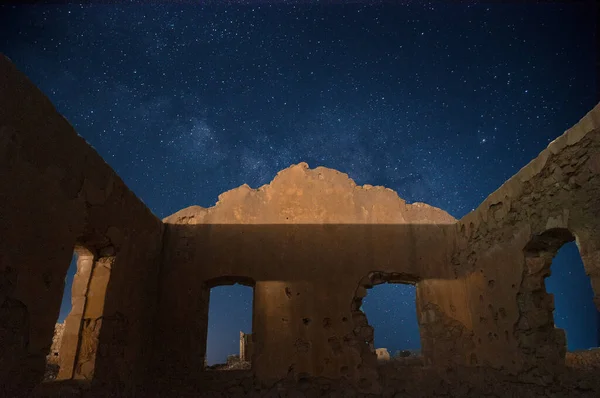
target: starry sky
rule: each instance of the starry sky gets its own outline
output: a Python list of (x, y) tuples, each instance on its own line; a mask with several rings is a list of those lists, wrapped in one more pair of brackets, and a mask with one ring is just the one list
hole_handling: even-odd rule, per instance
[[(348, 173), (358, 184), (384, 185), (397, 191), (407, 202), (424, 202), (441, 208), (458, 218), (469, 212), (596, 104), (595, 69), (596, 44), (594, 3), (588, 1), (547, 3), (403, 2), (284, 2), (246, 1), (216, 5), (162, 4), (0, 6), (0, 51), (7, 55), (44, 93), (157, 216), (161, 218), (190, 205), (212, 206), (220, 193), (246, 183), (255, 188), (269, 182), (282, 168), (305, 160), (311, 167), (326, 166)], [(363, 305), (376, 330), (376, 345), (395, 349), (419, 347), (416, 327), (399, 328), (400, 324), (415, 322), (412, 287), (384, 285), (373, 288)], [(547, 286), (558, 296), (581, 300), (557, 319), (575, 330), (595, 330), (587, 335), (568, 331), (570, 350), (597, 345), (596, 314), (590, 300), (570, 293), (592, 293), (576, 251), (563, 249)], [(251, 289), (242, 286), (216, 289), (211, 298), (211, 315), (236, 305), (245, 310), (211, 322), (209, 333), (209, 363), (224, 360), (227, 353), (237, 353), (239, 330), (251, 328)], [(567, 278), (573, 284), (550, 283)]]

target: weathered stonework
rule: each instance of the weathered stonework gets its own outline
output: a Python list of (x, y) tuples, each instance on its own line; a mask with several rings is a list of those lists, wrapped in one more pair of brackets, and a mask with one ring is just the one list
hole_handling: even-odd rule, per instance
[(378, 361), (389, 361), (391, 358), (389, 353), (387, 349), (385, 348), (377, 348), (375, 351)]
[[(66, 320), (60, 358), (61, 372), (65, 378), (87, 377), (92, 373), (95, 380), (123, 391), (132, 391), (146, 381), (144, 368), (150, 360), (157, 296), (157, 286), (163, 225), (127, 187), (115, 173), (54, 108), (47, 98), (5, 57), (0, 56), (0, 390), (3, 396), (24, 396), (42, 380), (63, 293), (65, 277), (74, 252), (79, 254), (78, 273), (73, 284), (73, 310)], [(101, 328), (96, 327), (83, 342), (80, 338), (82, 326), (101, 318)], [(109, 282), (106, 273), (107, 257), (111, 258)]]
[[(157, 372), (174, 378), (181, 367), (190, 369), (190, 377), (201, 377), (202, 368), (198, 363), (205, 354), (209, 288), (218, 284), (239, 282), (254, 286), (253, 338), (255, 350), (251, 368), (261, 381), (274, 382), (292, 374), (296, 377), (317, 376), (332, 378), (348, 377), (367, 391), (380, 392), (374, 349), (364, 342), (372, 340), (372, 329), (353, 298), (358, 286), (371, 286), (385, 281), (415, 283), (419, 291), (417, 304), (451, 302), (453, 290), (445, 289), (445, 278), (452, 278), (449, 286), (455, 286), (454, 276), (444, 272), (444, 265), (450, 261), (451, 252), (446, 250), (453, 237), (455, 219), (441, 210), (422, 204), (407, 204), (392, 191), (383, 187), (357, 186), (345, 174), (326, 168), (309, 169), (304, 162), (281, 171), (271, 183), (256, 190), (244, 186), (221, 195), (213, 208), (190, 207), (164, 219), (166, 229), (162, 260), (171, 266), (164, 268), (161, 279), (163, 295), (158, 319), (165, 327), (159, 327), (161, 341), (173, 341), (155, 361), (159, 364), (178, 363), (173, 369), (163, 368)], [(439, 277), (434, 297), (428, 287), (421, 289), (418, 281)], [(178, 302), (186, 302), (185, 310), (174, 312), (170, 310)], [(328, 297), (328, 305), (319, 305), (323, 297)], [(190, 350), (202, 354), (197, 357), (189, 355)], [(441, 250), (431, 251), (429, 245), (434, 245)], [(436, 341), (426, 342), (434, 348)]]
[(242, 333), (244, 332), (240, 331), (240, 353), (239, 355), (240, 361), (250, 362), (254, 352), (253, 338), (252, 334)]
[(473, 312), (479, 314), (473, 329), (476, 342), (478, 361), (484, 365), (520, 373), (526, 378), (538, 378), (556, 372), (551, 368), (564, 366), (565, 348), (564, 331), (555, 328), (552, 317), (553, 297), (546, 293), (543, 278), (548, 275), (552, 258), (564, 243), (576, 240), (586, 270), (596, 296), (596, 305), (600, 304), (600, 180), (598, 164), (600, 157), (600, 106), (596, 106), (580, 122), (554, 141), (534, 160), (492, 194), (475, 211), (462, 218), (457, 225), (457, 249), (453, 262), (462, 265), (463, 272), (479, 275), (479, 283), (470, 284), (469, 300), (474, 304)]
[[(563, 244), (575, 239), (595, 293), (595, 304), (600, 307), (600, 104), (491, 195), (478, 208), (458, 221), (442, 210), (420, 203), (408, 204), (389, 188), (357, 185), (345, 173), (301, 163), (280, 171), (270, 183), (254, 190), (245, 185), (222, 194), (214, 207), (191, 206), (159, 221), (38, 90), (3, 56), (0, 61), (0, 389), (7, 396), (166, 396), (379, 396), (388, 397), (475, 396), (599, 396), (599, 351), (566, 353), (565, 333), (553, 325), (553, 297), (546, 292), (544, 282), (554, 255)], [(375, 332), (359, 306), (371, 287), (385, 282), (414, 284), (422, 350), (420, 355), (403, 355), (379, 361), (373, 344)], [(237, 283), (254, 287), (252, 335), (241, 336), (240, 359), (232, 357), (227, 371), (205, 368), (209, 294), (211, 287)], [(72, 291), (73, 310), (66, 319), (59, 354), (60, 371), (55, 382), (41, 384), (64, 288), (64, 278), (74, 251), (79, 256)]]
[(52, 344), (49, 352), (46, 358), (46, 367), (44, 375), (44, 381), (56, 380), (60, 367), (60, 354), (61, 350), (62, 340), (64, 329), (64, 323), (58, 323), (55, 325), (54, 334), (52, 340)]
[(59, 357), (64, 329), (64, 323), (56, 323), (54, 333), (52, 340), (52, 344), (48, 355), (46, 361), (49, 364), (54, 364), (59, 365)]

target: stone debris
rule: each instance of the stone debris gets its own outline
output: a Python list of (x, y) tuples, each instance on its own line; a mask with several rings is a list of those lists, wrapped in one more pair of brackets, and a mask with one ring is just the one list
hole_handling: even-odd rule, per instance
[(375, 351), (377, 356), (377, 360), (380, 361), (389, 361), (391, 357), (387, 349), (388, 348), (377, 348)]
[(205, 367), (208, 370), (247, 370), (251, 368), (251, 364), (249, 361), (241, 360), (239, 355), (229, 355), (225, 364), (217, 364)]

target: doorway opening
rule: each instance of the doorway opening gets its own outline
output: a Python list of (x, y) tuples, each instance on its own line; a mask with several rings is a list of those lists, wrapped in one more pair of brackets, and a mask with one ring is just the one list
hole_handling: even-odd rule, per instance
[(225, 283), (217, 284), (210, 289), (207, 340), (205, 364), (205, 370), (245, 370), (251, 368), (254, 345), (252, 331), (253, 301), (254, 288), (253, 283), (244, 281), (236, 281), (240, 283)]

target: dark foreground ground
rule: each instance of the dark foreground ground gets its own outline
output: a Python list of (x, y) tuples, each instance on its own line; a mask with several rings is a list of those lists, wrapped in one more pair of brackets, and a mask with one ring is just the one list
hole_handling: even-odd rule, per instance
[(282, 380), (270, 386), (260, 385), (254, 381), (251, 370), (210, 370), (205, 372), (201, 380), (190, 381), (178, 380), (164, 380), (135, 393), (126, 394), (107, 391), (98, 386), (70, 381), (42, 383), (33, 393), (33, 397), (105, 397), (109, 396), (162, 397), (210, 397), (219, 398), (252, 397), (279, 398), (322, 397), (342, 398), (375, 397), (397, 398), (404, 397), (528, 397), (600, 397), (600, 364), (597, 360), (600, 355), (600, 350), (580, 352), (567, 358), (567, 365), (563, 372), (553, 377), (540, 377), (533, 373), (516, 376), (509, 376), (488, 368), (458, 368), (451, 370), (438, 370), (426, 367), (416, 361), (409, 362), (392, 360), (379, 365), (381, 392), (377, 394), (363, 394), (346, 382), (321, 378), (294, 380)]

